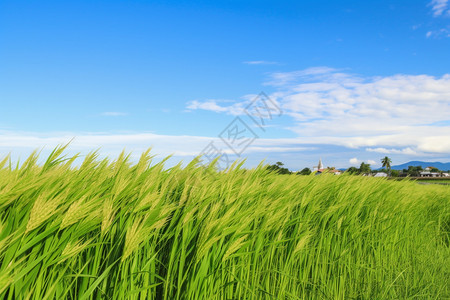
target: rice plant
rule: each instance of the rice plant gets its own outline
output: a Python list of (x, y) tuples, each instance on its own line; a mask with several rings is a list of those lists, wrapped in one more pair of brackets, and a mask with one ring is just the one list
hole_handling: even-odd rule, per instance
[(196, 159), (186, 166), (164, 167), (164, 161), (155, 164), (147, 150), (137, 164), (132, 164), (124, 152), (115, 160), (106, 159), (100, 160), (96, 152), (90, 153), (79, 166), (72, 164), (77, 157), (63, 157), (64, 147), (57, 147), (42, 165), (37, 164), (37, 154), (33, 153), (20, 167), (12, 165), (8, 157), (0, 162), (0, 298), (5, 299), (421, 299), (444, 299), (450, 297), (450, 190), (448, 186), (424, 185), (357, 176), (309, 176), (279, 175), (267, 171), (264, 165), (248, 170), (237, 164), (222, 172), (214, 172), (214, 166), (200, 167)]

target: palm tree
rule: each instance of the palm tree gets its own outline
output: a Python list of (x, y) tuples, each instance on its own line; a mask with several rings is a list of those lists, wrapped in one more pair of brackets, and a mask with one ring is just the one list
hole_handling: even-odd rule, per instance
[(382, 166), (382, 167), (386, 167), (387, 170), (389, 174), (390, 177), (391, 173), (391, 164), (392, 162), (390, 158), (386, 156), (382, 159), (381, 158)]

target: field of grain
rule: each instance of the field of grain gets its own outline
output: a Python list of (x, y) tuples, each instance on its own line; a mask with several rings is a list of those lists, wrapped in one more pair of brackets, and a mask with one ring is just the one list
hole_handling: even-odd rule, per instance
[(447, 186), (427, 185), (359, 176), (299, 176), (268, 173), (263, 166), (249, 171), (236, 164), (225, 172), (215, 172), (213, 168), (199, 167), (195, 161), (184, 167), (180, 165), (166, 169), (163, 163), (152, 163), (149, 153), (144, 153), (138, 164), (131, 164), (125, 154), (115, 159), (98, 160), (95, 153), (87, 156), (82, 164), (73, 167), (74, 158), (63, 158), (64, 147), (55, 150), (44, 164), (37, 164), (37, 156), (33, 155), (20, 167), (10, 164), (7, 157), (0, 164), (0, 298), (7, 299), (397, 299), (444, 299), (450, 297), (450, 190)]

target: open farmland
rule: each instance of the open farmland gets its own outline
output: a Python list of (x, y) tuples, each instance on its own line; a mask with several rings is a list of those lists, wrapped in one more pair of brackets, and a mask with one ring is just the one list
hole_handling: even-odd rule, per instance
[(450, 296), (450, 191), (447, 186), (427, 185), (359, 176), (299, 176), (268, 173), (262, 166), (252, 170), (246, 170), (235, 164), (231, 170), (218, 173), (196, 165), (196, 160), (185, 167), (164, 168), (164, 163), (152, 163), (148, 152), (143, 154), (138, 164), (131, 164), (125, 155), (112, 159), (97, 160), (95, 153), (87, 156), (79, 166), (72, 166), (74, 158), (62, 159), (63, 148), (57, 148), (44, 164), (38, 165), (36, 155), (31, 156), (21, 167), (10, 166), (8, 158), (0, 163), (0, 299), (329, 299), (443, 299)]

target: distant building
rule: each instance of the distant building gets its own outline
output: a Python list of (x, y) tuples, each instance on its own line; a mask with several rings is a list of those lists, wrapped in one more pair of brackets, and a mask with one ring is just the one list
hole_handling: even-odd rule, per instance
[(340, 175), (341, 173), (341, 171), (340, 170), (332, 169), (321, 169), (316, 172), (316, 175), (319, 175), (323, 173), (327, 173), (335, 175)]
[[(441, 177), (441, 174), (437, 172), (423, 171), (424, 172), (420, 172), (420, 177)], [(428, 169), (427, 167), (426, 169)]]
[(334, 175), (340, 175), (342, 172), (340, 170), (336, 170), (334, 167), (330, 168), (324, 168), (324, 166), (321, 159), (319, 159), (319, 161), (318, 165), (313, 167), (313, 172), (316, 172), (315, 175), (319, 175), (323, 173), (330, 173)]
[(320, 158), (319, 161), (318, 166), (314, 166), (313, 169), (313, 171), (318, 171), (322, 172), (324, 168), (323, 165), (322, 161)]
[(339, 170), (333, 169), (328, 170), (329, 173), (333, 173), (335, 175), (340, 175), (341, 173), (341, 171)]
[(375, 174), (374, 177), (388, 177), (388, 174), (384, 172), (379, 172)]

